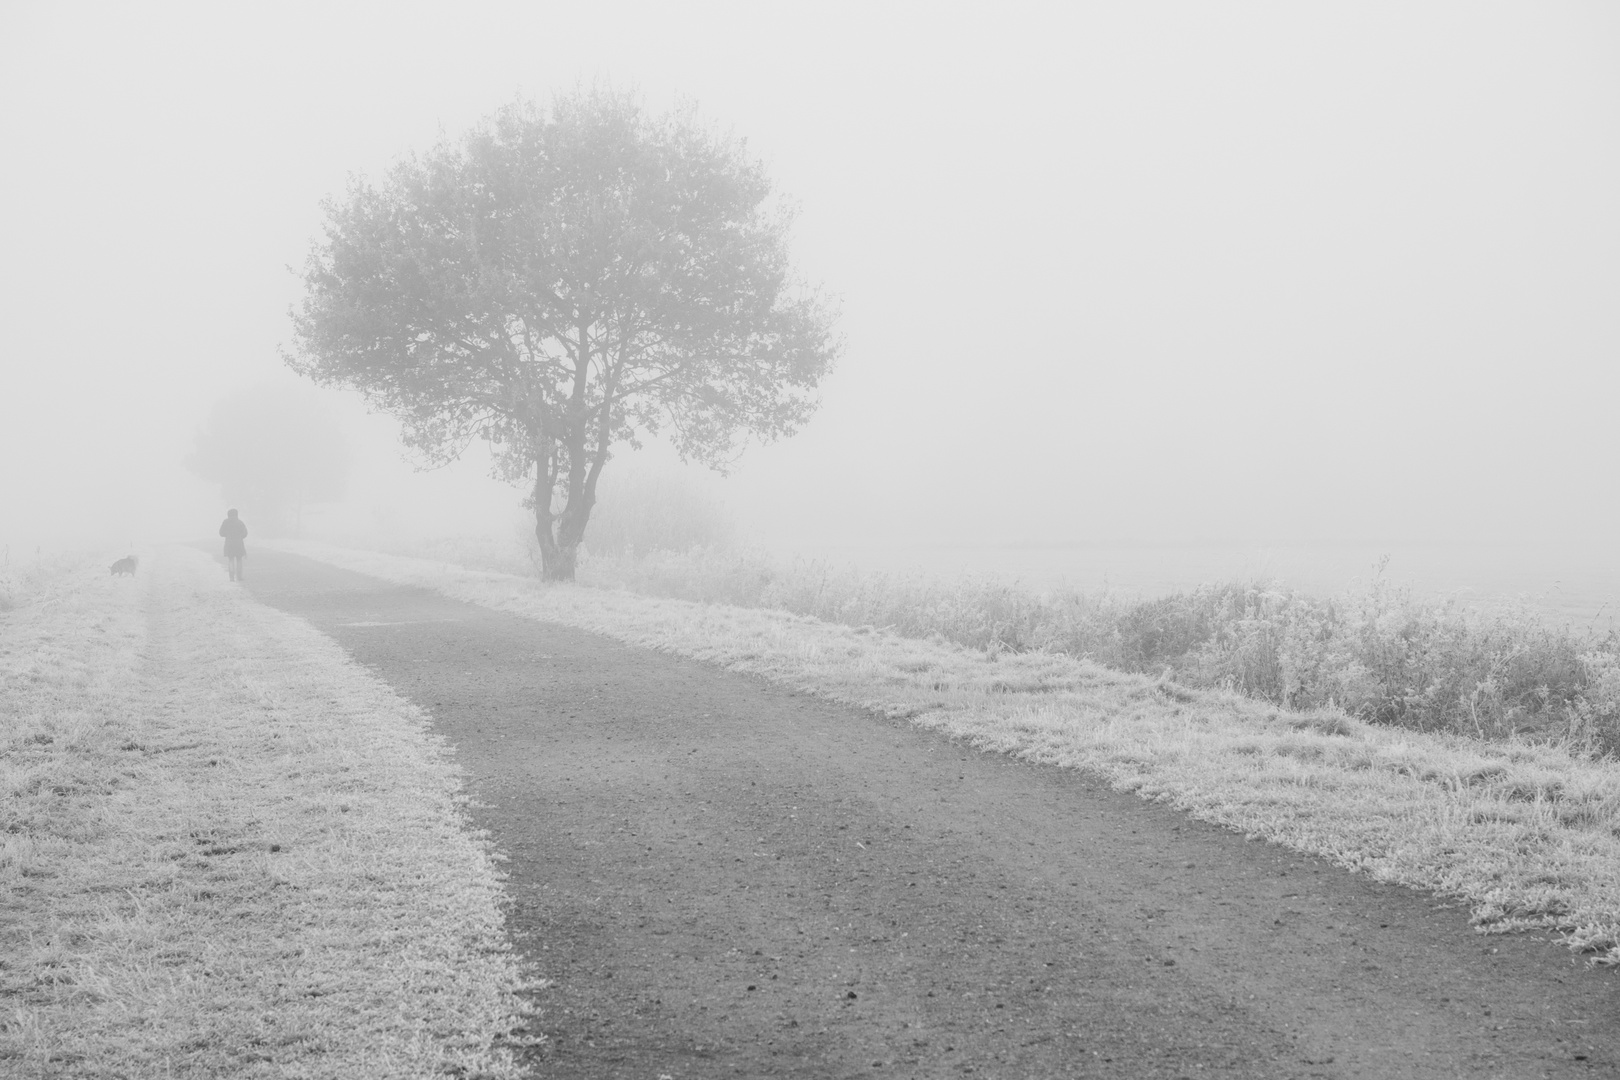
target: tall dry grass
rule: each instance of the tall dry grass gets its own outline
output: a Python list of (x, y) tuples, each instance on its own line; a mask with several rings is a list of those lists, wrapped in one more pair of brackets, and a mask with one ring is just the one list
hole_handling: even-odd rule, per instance
[(776, 562), (757, 554), (701, 549), (632, 559), (595, 559), (582, 568), (582, 580), (656, 596), (792, 612), (848, 625), (881, 627), (909, 637), (933, 637), (993, 652), (1043, 651), (1089, 659), (1113, 669), (1172, 678), (1185, 686), (1229, 690), (1293, 709), (1336, 707), (1369, 722), (1488, 738), (1527, 736), (1560, 741), (1592, 755), (1620, 751), (1620, 637), (1613, 629), (1556, 625), (1523, 606), (1487, 608), (1421, 597), (1378, 576), (1339, 597), (1317, 597), (1268, 581), (1216, 583), (1151, 600), (1069, 590), (1041, 593), (988, 577), (947, 582), (923, 576), (871, 574), (814, 561)]

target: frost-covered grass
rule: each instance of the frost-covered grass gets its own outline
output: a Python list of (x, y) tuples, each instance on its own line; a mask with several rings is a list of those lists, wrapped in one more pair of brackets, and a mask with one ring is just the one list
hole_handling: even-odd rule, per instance
[[(1572, 626), (1554, 622), (1526, 605), (1481, 605), (1423, 597), (1377, 577), (1341, 595), (1324, 598), (1269, 581), (1215, 583), (1153, 599), (1069, 590), (1038, 592), (999, 578), (866, 573), (817, 561), (785, 561), (737, 550), (697, 548), (633, 558), (590, 554), (580, 562), (580, 582), (668, 598), (787, 611), (847, 625), (880, 627), (908, 637), (934, 637), (993, 652), (1036, 650), (1089, 659), (1116, 670), (1170, 677), (1183, 686), (1229, 690), (1292, 709), (1336, 707), (1359, 719), (1425, 731), (1445, 731), (1487, 739), (1529, 735), (1596, 755), (1620, 751), (1620, 636), (1612, 624)], [(521, 575), (532, 573), (539, 557), (520, 527), (508, 541), (456, 538), (353, 546)]]
[(60, 585), (69, 568), (81, 567), (89, 558), (82, 553), (72, 554), (56, 551), (14, 555), (8, 546), (4, 563), (0, 563), (0, 615), (28, 603), (49, 600), (51, 591)]
[(1550, 929), (1599, 962), (1620, 962), (1620, 764), (1575, 753), (1565, 746), (1519, 739), (1494, 740), (1367, 723), (1332, 708), (1289, 710), (1228, 691), (1194, 689), (1055, 653), (1000, 651), (846, 625), (780, 611), (650, 597), (626, 591), (542, 584), (529, 578), (316, 544), (286, 544), (285, 548), (384, 579), (432, 588), (461, 599), (599, 632), (630, 644), (666, 650), (764, 677), (950, 734), (981, 748), (1102, 774), (1118, 786), (1262, 839), (1319, 855), (1374, 877), (1467, 898), (1476, 924), (1484, 930)]
[(519, 971), (504, 942), (492, 854), (463, 821), (456, 770), (417, 712), (305, 623), (255, 603), (200, 552), (168, 549), (144, 553), (136, 578), (108, 576), (109, 557), (62, 561), (14, 592), (14, 607), (0, 616), (0, 1075), (35, 1077), (402, 1077), (519, 1075), (504, 1044), (523, 1040)]
[(1089, 659), (1116, 670), (1171, 677), (1184, 686), (1231, 690), (1295, 710), (1337, 706), (1356, 718), (1423, 731), (1447, 731), (1486, 739), (1532, 734), (1598, 753), (1620, 750), (1620, 635), (1611, 628), (1559, 626), (1526, 606), (1481, 606), (1424, 598), (1377, 578), (1338, 597), (1319, 597), (1267, 581), (1219, 583), (1148, 600), (1069, 590), (1038, 593), (1002, 580), (868, 574), (815, 562), (782, 563), (746, 553), (696, 550), (632, 560), (599, 559), (587, 564), (581, 579), (657, 596), (783, 610), (849, 625), (872, 625), (913, 637), (936, 636), (980, 649), (1048, 652)]

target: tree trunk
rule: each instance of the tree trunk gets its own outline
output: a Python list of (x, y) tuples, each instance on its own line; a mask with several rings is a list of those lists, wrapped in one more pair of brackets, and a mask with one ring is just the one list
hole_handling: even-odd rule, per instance
[(546, 581), (573, 581), (575, 576), (578, 542), (560, 544), (553, 534), (553, 518), (548, 507), (537, 502), (535, 535), (540, 547), (542, 579)]
[[(587, 491), (579, 500), (572, 499), (560, 515), (551, 514), (549, 481), (537, 479), (535, 492), (536, 536), (541, 554), (542, 579), (548, 581), (574, 581), (578, 550), (594, 498), (594, 491)], [(539, 475), (544, 476), (543, 467)]]
[[(578, 549), (583, 537), (593, 501), (588, 492), (576, 499), (571, 499), (569, 505), (541, 531), (541, 543), (543, 579), (555, 581), (574, 581)], [(554, 526), (555, 536), (550, 535)]]
[(553, 533), (554, 516), (551, 512), (551, 504), (553, 480), (547, 470), (545, 461), (537, 462), (535, 486), (533, 496), (533, 505), (535, 516), (535, 536), (540, 550), (542, 579), (548, 581), (570, 581), (574, 580), (575, 555), (573, 551), (564, 553), (557, 543)]
[(577, 545), (565, 547), (557, 544), (550, 536), (548, 529), (537, 526), (537, 537), (540, 541), (543, 580), (558, 582), (564, 581), (571, 582), (575, 580), (577, 556)]

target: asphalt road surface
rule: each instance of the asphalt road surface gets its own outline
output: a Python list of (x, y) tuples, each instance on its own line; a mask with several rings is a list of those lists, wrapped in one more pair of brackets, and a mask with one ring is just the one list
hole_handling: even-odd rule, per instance
[(554, 985), (535, 994), (546, 1044), (525, 1053), (537, 1077), (698, 1080), (723, 1077), (1504, 1077), (1620, 1076), (1619, 979), (1537, 936), (1479, 936), (1459, 906), (1368, 880), (1112, 791), (1087, 775), (966, 750), (939, 736), (753, 679), (562, 626), (522, 619), (287, 555), (254, 551), (246, 584), (260, 600), (307, 618), (398, 691), (430, 712), (468, 772), (476, 819), (506, 856), (512, 940)]

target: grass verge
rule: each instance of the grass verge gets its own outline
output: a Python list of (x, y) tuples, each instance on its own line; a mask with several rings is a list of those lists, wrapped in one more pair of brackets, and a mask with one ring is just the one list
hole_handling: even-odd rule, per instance
[[(635, 556), (592, 553), (579, 565), (580, 582), (668, 598), (786, 611), (853, 626), (877, 626), (911, 637), (936, 637), (987, 651), (1043, 651), (1093, 660), (1111, 669), (1171, 677), (1181, 685), (1237, 692), (1294, 709), (1335, 706), (1360, 719), (1422, 731), (1446, 731), (1488, 739), (1526, 736), (1565, 743), (1593, 756), (1620, 752), (1620, 632), (1613, 620), (1577, 625), (1555, 622), (1523, 603), (1468, 604), (1453, 598), (1427, 598), (1386, 581), (1380, 573), (1336, 596), (1321, 597), (1266, 580), (1215, 583), (1153, 599), (1061, 589), (1041, 593), (993, 576), (944, 580), (926, 575), (870, 573), (817, 561), (772, 559), (758, 552), (694, 547)], [(538, 571), (538, 549), (521, 530), (507, 542), (466, 538), (365, 540), (349, 546), (524, 576)]]
[(1168, 671), (1182, 685), (1226, 689), (1295, 709), (1334, 705), (1363, 720), (1429, 731), (1444, 730), (1486, 739), (1525, 735), (1566, 742), (1594, 754), (1620, 751), (1620, 631), (1609, 625), (1561, 626), (1522, 604), (1477, 605), (1419, 596), (1374, 574), (1364, 583), (1334, 597), (1319, 597), (1264, 580), (1210, 584), (1150, 600), (1061, 589), (1042, 594), (993, 577), (943, 581), (925, 576), (870, 574), (803, 560), (782, 564), (751, 553), (695, 549), (634, 559), (592, 559), (581, 569), (582, 580), (658, 596), (784, 610), (848, 624), (887, 627), (909, 637), (939, 636), (975, 648), (1017, 652), (1036, 650), (1092, 659), (1110, 668), (1158, 676)]
[(1549, 929), (1598, 963), (1620, 963), (1620, 763), (1586, 758), (1558, 746), (1513, 740), (1493, 741), (1365, 723), (1334, 709), (1289, 710), (1226, 691), (1197, 690), (1053, 653), (983, 651), (940, 639), (919, 639), (777, 611), (704, 604), (574, 586), (546, 586), (532, 579), (314, 543), (284, 543), (281, 548), (389, 580), (431, 588), (464, 600), (592, 630), (628, 643), (677, 653), (774, 680), (949, 734), (978, 748), (1100, 773), (1118, 788), (1175, 805), (1197, 817), (1394, 882), (1465, 898), (1481, 930)]
[(66, 565), (0, 620), (0, 1074), (46, 1077), (516, 1077), (504, 1040), (522, 1040), (521, 975), (505, 945), (492, 852), (464, 826), (456, 770), (420, 713), (346, 658), (335, 644), (301, 621), (255, 603), (200, 552), (169, 549), (144, 553), (137, 578), (112, 578), (99, 558)]

